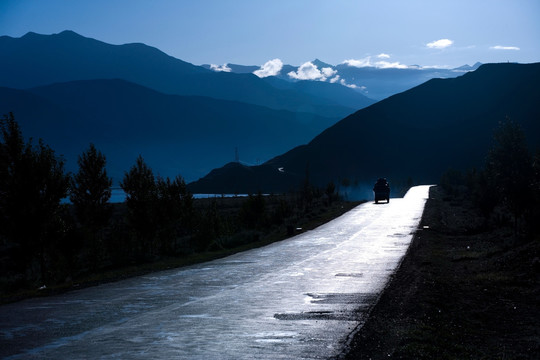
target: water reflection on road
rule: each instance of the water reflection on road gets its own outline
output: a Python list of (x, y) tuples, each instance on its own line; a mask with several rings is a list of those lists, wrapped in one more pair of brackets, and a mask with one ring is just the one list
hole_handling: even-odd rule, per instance
[(158, 273), (42, 299), (32, 299), (0, 307), (0, 356), (15, 359), (39, 358), (52, 359), (97, 358), (144, 359), (325, 359), (337, 355), (342, 349), (351, 331), (364, 320), (365, 312), (355, 310), (372, 305), (404, 254), (418, 225), (428, 193), (428, 186), (413, 187), (404, 199), (392, 199), (388, 205), (367, 203), (356, 208), (339, 218), (317, 229), (284, 241), (207, 263)]

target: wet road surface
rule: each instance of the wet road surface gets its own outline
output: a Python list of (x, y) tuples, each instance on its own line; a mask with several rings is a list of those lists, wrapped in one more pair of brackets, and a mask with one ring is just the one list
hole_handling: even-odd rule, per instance
[(323, 226), (290, 239), (214, 261), (179, 269), (166, 271), (46, 298), (31, 299), (0, 307), (0, 357), (11, 359), (323, 359), (334, 357), (341, 352), (351, 331), (365, 320), (367, 309), (372, 306), (405, 253), (420, 220), (428, 193), (428, 185), (411, 188), (403, 199), (391, 199), (389, 204), (366, 203)]

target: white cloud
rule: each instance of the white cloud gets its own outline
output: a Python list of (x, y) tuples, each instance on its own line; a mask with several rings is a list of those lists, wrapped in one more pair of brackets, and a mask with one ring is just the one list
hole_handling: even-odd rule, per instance
[[(361, 59), (349, 59), (344, 61), (343, 63), (349, 66), (361, 68), (364, 67), (374, 67), (382, 69), (394, 68), (399, 69), (407, 69), (409, 66), (402, 64), (398, 62), (390, 62), (382, 60), (373, 62), (371, 60), (371, 56)], [(380, 54), (376, 56), (379, 58), (386, 58), (380, 56), (385, 54)]]
[(325, 78), (330, 78), (335, 75), (336, 75), (337, 71), (329, 67), (326, 67), (321, 69), (321, 73), (323, 74)]
[(255, 75), (261, 78), (278, 75), (283, 67), (283, 62), (279, 59), (278, 58), (271, 60), (267, 61), (264, 65), (262, 65), (260, 69), (253, 72)]
[(345, 80), (340, 78), (340, 75), (336, 75), (328, 81), (331, 83), (338, 83), (344, 86), (354, 89), (359, 89), (363, 91), (367, 92), (366, 89), (368, 89), (364, 86), (360, 86), (360, 87), (354, 84), (347, 84)]
[(425, 66), (418, 66), (415, 68), (422, 69), (452, 69), (452, 66), (448, 65), (427, 65)]
[(213, 70), (219, 72), (231, 72), (232, 70), (227, 64), (221, 65), (211, 64), (210, 67)]
[(453, 41), (449, 39), (441, 39), (429, 43), (425, 45), (429, 48), (440, 49), (442, 49), (447, 48), (453, 44)]
[(495, 46), (491, 46), (490, 49), (497, 50), (520, 50), (520, 48), (519, 47), (511, 46), (505, 46), (497, 45)]
[[(354, 84), (347, 84), (345, 80), (340, 78), (340, 75), (336, 75), (328, 81), (331, 83), (338, 83), (344, 86), (354, 89), (358, 88), (358, 86)], [(364, 91), (365, 87), (360, 87), (363, 88)], [(335, 75), (335, 72), (334, 73)]]
[(398, 62), (392, 62), (392, 63), (385, 61), (378, 61), (380, 62), (376, 62), (375, 65), (377, 68), (386, 69), (391, 68), (402, 69), (406, 69), (409, 67), (406, 65), (402, 64)]
[(331, 83), (335, 83), (339, 81), (340, 79), (340, 75), (337, 75), (328, 81)]
[(340, 82), (341, 85), (354, 89), (357, 88), (357, 85), (353, 84), (347, 84), (345, 80), (343, 79), (341, 79)]
[(386, 59), (390, 58), (390, 55), (389, 55), (385, 53), (382, 53), (378, 55), (377, 54), (377, 58), (382, 59)]
[(370, 61), (371, 57), (367, 57), (363, 59), (352, 59), (344, 60), (344, 64), (348, 65), (348, 66), (361, 68), (362, 67), (367, 67), (372, 66)]
[(299, 80), (315, 80), (326, 81), (327, 75), (332, 76), (337, 72), (329, 68), (323, 68), (322, 72), (311, 62), (306, 62), (300, 66), (296, 72), (292, 71), (288, 73), (289, 77)]

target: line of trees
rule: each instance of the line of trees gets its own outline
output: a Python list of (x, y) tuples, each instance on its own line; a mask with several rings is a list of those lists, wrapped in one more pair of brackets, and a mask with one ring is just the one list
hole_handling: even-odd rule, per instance
[(47, 250), (53, 242), (58, 241), (58, 234), (65, 232), (65, 225), (63, 221), (62, 212), (61, 199), (67, 196), (69, 185), (69, 177), (65, 173), (63, 160), (56, 156), (53, 150), (40, 140), (35, 146), (31, 140), (25, 143), (19, 126), (11, 115), (2, 119), (1, 128), (2, 141), (0, 147), (0, 235), (12, 248), (14, 268), (20, 272), (35, 270), (26, 268), (26, 264), (34, 264), (35, 259), (39, 265), (39, 271), (42, 279), (46, 278), (46, 256)]
[(0, 120), (0, 289), (11, 290), (45, 284), (63, 283), (81, 275), (97, 273), (106, 269), (152, 261), (163, 257), (178, 256), (201, 251), (225, 249), (259, 240), (261, 235), (281, 226), (289, 228), (302, 217), (311, 216), (311, 211), (320, 211), (313, 205), (317, 202), (325, 207), (338, 199), (332, 184), (324, 192), (311, 186), (308, 181), (297, 194), (280, 197), (267, 197), (260, 194), (248, 196), (234, 211), (219, 209), (215, 198), (205, 208), (197, 207), (181, 175), (173, 179), (155, 176), (140, 155), (132, 167), (125, 173), (120, 185), (126, 195), (126, 202), (119, 204), (110, 204), (112, 180), (107, 174), (105, 156), (92, 143), (78, 158), (78, 171), (72, 175), (66, 172), (64, 160), (42, 141), (25, 140), (13, 113)]
[[(112, 180), (107, 174), (105, 156), (92, 144), (78, 159), (79, 171), (73, 175), (66, 172), (64, 160), (40, 139), (36, 145), (32, 140), (25, 141), (20, 127), (10, 113), (1, 120), (0, 163), (0, 238), (2, 262), (2, 272), (17, 283), (32, 280), (47, 283), (62, 274), (69, 276), (78, 271), (94, 271), (100, 267), (145, 261), (158, 255), (178, 252), (179, 243), (178, 239), (192, 231), (193, 207), (193, 196), (187, 191), (185, 181), (179, 176), (173, 180), (155, 177), (141, 156), (123, 178), (121, 185), (127, 196), (125, 209), (116, 209), (117, 214), (110, 203)], [(63, 200), (69, 197), (72, 204), (66, 204)]]

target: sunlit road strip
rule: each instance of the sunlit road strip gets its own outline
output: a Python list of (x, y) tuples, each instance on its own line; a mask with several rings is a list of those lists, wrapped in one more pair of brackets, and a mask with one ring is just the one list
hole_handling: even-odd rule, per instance
[(175, 270), (162, 272), (43, 299), (32, 299), (0, 307), (0, 357), (11, 359), (43, 358), (48, 359), (102, 358), (137, 359), (325, 359), (337, 355), (342, 349), (349, 333), (367, 316), (356, 309), (371, 307), (405, 253), (421, 218), (429, 186), (411, 188), (404, 199), (391, 199), (390, 204), (367, 203), (316, 229), (287, 240), (211, 262)]

